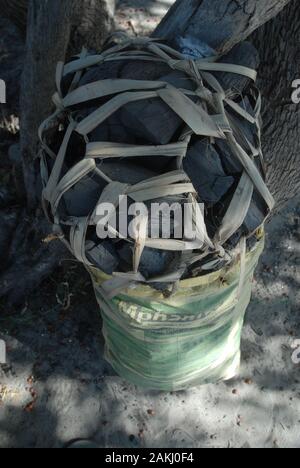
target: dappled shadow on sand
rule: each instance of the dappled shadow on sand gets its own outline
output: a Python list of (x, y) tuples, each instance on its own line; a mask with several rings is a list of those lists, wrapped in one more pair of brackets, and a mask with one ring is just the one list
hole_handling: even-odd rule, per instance
[(292, 343), (300, 334), (298, 314), (299, 298), (299, 231), (295, 221), (299, 214), (298, 205), (293, 205), (281, 216), (275, 219), (268, 228), (267, 247), (256, 274), (253, 299), (247, 314), (242, 343), (242, 366), (240, 376), (230, 382), (195, 388), (181, 392), (156, 392), (139, 389), (119, 378), (105, 361), (103, 355), (104, 344), (101, 332), (101, 319), (89, 278), (84, 269), (69, 261), (31, 298), (26, 310), (13, 312), (2, 307), (0, 322), (1, 336), (8, 344), (8, 364), (2, 367), (0, 373), (0, 446), (61, 447), (69, 441), (78, 438), (90, 438), (103, 447), (248, 447), (299, 446), (297, 433), (300, 417), (300, 381), (299, 366), (292, 362)]

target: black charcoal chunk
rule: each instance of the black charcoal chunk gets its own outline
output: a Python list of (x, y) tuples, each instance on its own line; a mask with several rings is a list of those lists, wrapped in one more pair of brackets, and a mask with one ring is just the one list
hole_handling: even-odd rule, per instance
[(139, 269), (142, 274), (148, 279), (165, 274), (169, 270), (170, 264), (175, 261), (176, 253), (170, 251), (153, 249), (146, 247), (143, 252), (141, 259), (140, 267)]
[(226, 249), (224, 250), (229, 250), (229, 251), (237, 247), (241, 239), (244, 234), (242, 227), (234, 233), (225, 243), (223, 246)]
[(116, 143), (120, 143), (122, 140), (120, 137), (119, 133), (112, 138), (110, 137), (114, 133), (108, 120), (107, 120), (92, 131), (88, 136), (90, 142), (106, 142), (111, 141)]
[(5, 210), (0, 212), (1, 225), (0, 232), (0, 271), (4, 267), (8, 260), (8, 248), (10, 245), (12, 237), (12, 233), (17, 225), (18, 217), (18, 212), (10, 212), (9, 210)]
[(193, 144), (188, 151), (186, 157), (183, 162), (183, 168), (190, 178), (199, 196), (201, 201), (210, 204), (214, 204), (221, 200), (224, 195), (228, 192), (236, 180), (231, 176), (227, 176), (222, 166), (221, 160), (219, 155), (211, 144), (209, 144), (208, 140), (202, 140)]
[(237, 123), (235, 124), (239, 127), (238, 131), (234, 131), (234, 135), (238, 143), (249, 153), (250, 148), (247, 142), (248, 141), (254, 148), (258, 147), (259, 141), (258, 133), (256, 125), (251, 123), (244, 119), (238, 119), (234, 117), (231, 117), (232, 121)]
[[(234, 135), (237, 141), (248, 154), (251, 155), (251, 148), (248, 143), (248, 142), (255, 148), (259, 148), (259, 133), (256, 125), (239, 116), (231, 109), (227, 109), (230, 121), (234, 126)], [(223, 166), (227, 174), (237, 174), (243, 172), (243, 167), (236, 156), (233, 153), (226, 140), (218, 139), (215, 142), (215, 147), (221, 158)], [(239, 105), (251, 115), (254, 116), (253, 109), (247, 95)]]
[(178, 169), (177, 162), (177, 157), (169, 157), (156, 155), (154, 156), (150, 156), (131, 158), (131, 161), (139, 165), (148, 169), (154, 170), (155, 172), (160, 174), (164, 173), (171, 172)]
[(149, 214), (148, 237), (177, 239), (182, 239), (184, 232), (184, 217), (185, 203), (188, 203), (188, 199), (182, 195), (180, 196), (166, 197), (152, 200), (145, 202)]
[(251, 237), (247, 237), (246, 241), (247, 245), (247, 251), (251, 251), (256, 245), (259, 240), (258, 239), (255, 233), (253, 234), (250, 233), (245, 231), (244, 227), (243, 226), (224, 244), (224, 248), (228, 251), (230, 251), (237, 247), (242, 237), (246, 235)]
[[(246, 142), (246, 138), (254, 147), (258, 147), (259, 143), (259, 137), (257, 125), (252, 123), (238, 115), (233, 109), (228, 109), (229, 120), (233, 125), (234, 131), (234, 135), (240, 145), (244, 148), (249, 150), (249, 146)], [(248, 97), (246, 95), (240, 103), (239, 102), (239, 106), (246, 111), (253, 117), (255, 117), (254, 112)]]
[(243, 225), (243, 230), (246, 235), (252, 234), (263, 224), (268, 213), (267, 206), (262, 198), (259, 194), (255, 192), (248, 212)]
[[(80, 80), (76, 87), (78, 87), (101, 80), (117, 78), (121, 72), (122, 68), (124, 65), (124, 61), (110, 61), (94, 66), (83, 73), (83, 75)], [(63, 96), (67, 94), (74, 79), (75, 73), (70, 73), (63, 77), (61, 85)], [(68, 63), (78, 60), (78, 57), (73, 57)]]
[(122, 123), (131, 135), (144, 140), (150, 144), (168, 144), (181, 125), (182, 121), (178, 115), (172, 111), (170, 107), (158, 98), (154, 98), (128, 104), (122, 109), (121, 114)]
[[(258, 69), (260, 61), (258, 52), (256, 48), (249, 42), (242, 42), (234, 47), (229, 53), (221, 58), (219, 62), (224, 63), (239, 65), (250, 68), (255, 70)], [(224, 90), (233, 89), (231, 90), (235, 91), (240, 94), (246, 89), (251, 82), (251, 79), (238, 74), (230, 73), (218, 72), (213, 73), (219, 81)]]
[(189, 272), (188, 277), (196, 277), (205, 275), (213, 272), (218, 271), (225, 267), (228, 263), (228, 258), (221, 258), (216, 255), (213, 254), (208, 256), (204, 259), (199, 262), (198, 262), (191, 267), (188, 271)]
[[(160, 98), (154, 98), (126, 104), (121, 111), (121, 120), (123, 125), (130, 133), (138, 138), (142, 139), (149, 143), (158, 144), (167, 144), (171, 141), (175, 134), (183, 123), (182, 119), (165, 103)], [(194, 90), (195, 86), (194, 82), (188, 79), (186, 75), (182, 72), (175, 71), (167, 75), (160, 77), (159, 80), (167, 82), (178, 88), (184, 88), (188, 90)]]
[(159, 282), (155, 282), (153, 283), (147, 284), (153, 289), (163, 294), (164, 298), (169, 298), (173, 294), (174, 288), (174, 281), (173, 283)]
[(2, 187), (1, 189), (0, 187), (0, 209), (5, 208), (12, 204), (14, 201), (14, 199), (12, 195), (6, 187)]
[[(159, 250), (146, 247), (143, 252), (140, 262), (139, 271), (146, 279), (150, 279), (162, 275), (167, 271), (170, 264), (174, 260), (175, 256), (174, 252), (166, 251)], [(119, 251), (120, 258), (126, 262), (132, 269), (133, 265), (133, 247), (130, 243), (125, 243)]]
[(174, 253), (169, 251), (165, 251), (154, 249), (149, 248), (145, 248), (142, 255), (139, 270), (145, 277), (146, 279), (155, 277), (164, 274), (168, 268), (170, 264), (174, 259)]
[(100, 170), (112, 180), (133, 185), (143, 181), (154, 177), (158, 175), (157, 173), (151, 170), (133, 163), (125, 159), (121, 160), (117, 159), (116, 160), (102, 161), (97, 165)]
[[(76, 132), (73, 132), (69, 141), (67, 148), (65, 159), (65, 169), (73, 166), (80, 161), (84, 159), (86, 152), (86, 143), (82, 135), (80, 135)], [(57, 149), (56, 154), (58, 153), (59, 149)], [(61, 142), (59, 146), (57, 147), (59, 148), (62, 142)]]
[(9, 159), (12, 164), (18, 167), (20, 167), (22, 163), (22, 158), (21, 153), (20, 144), (14, 144), (9, 147), (8, 154)]
[[(99, 175), (85, 177), (65, 193), (63, 197), (65, 209), (67, 215), (80, 217), (89, 215), (95, 208), (105, 187), (107, 186), (108, 182)], [(100, 170), (113, 181), (134, 185), (145, 180), (155, 177), (157, 173), (145, 168), (124, 160), (111, 160), (109, 161), (103, 161), (97, 165)]]
[(242, 173), (243, 171), (243, 167), (242, 165), (237, 158), (233, 153), (230, 148), (226, 140), (218, 139), (217, 139), (215, 143), (215, 147), (220, 157), (223, 167), (224, 168), (227, 175), (237, 175)]
[(118, 78), (124, 65), (124, 61), (110, 61), (101, 64), (90, 69), (85, 72), (79, 83), (79, 86), (83, 86), (97, 81), (109, 79), (114, 79)]
[(114, 245), (108, 240), (104, 240), (104, 241), (98, 244), (92, 241), (86, 241), (86, 255), (89, 261), (92, 263), (105, 273), (110, 275), (118, 270), (119, 262), (119, 258)]
[(259, 240), (255, 233), (254, 235), (250, 236), (247, 240), (247, 251), (252, 251), (259, 241)]
[(182, 88), (191, 91), (195, 90), (197, 86), (195, 82), (187, 75), (183, 72), (175, 70), (173, 72), (163, 76), (159, 78), (159, 81), (166, 82), (173, 86), (177, 88)]
[(63, 198), (65, 205), (67, 215), (72, 216), (81, 217), (88, 216), (94, 209), (106, 184), (105, 180), (102, 183), (94, 180), (90, 177), (87, 176), (84, 178), (64, 194)]
[(133, 263), (133, 245), (127, 242), (122, 242), (122, 248), (121, 246), (118, 250), (119, 257), (132, 269)]
[[(118, 112), (112, 115), (97, 127), (93, 131), (88, 134), (89, 142), (101, 142), (103, 141), (108, 142), (108, 141), (116, 143), (135, 144), (136, 142), (135, 137), (129, 133), (120, 120)], [(77, 115), (80, 121), (87, 117), (92, 113), (98, 109), (95, 106), (87, 108), (89, 109), (79, 111)]]
[(124, 126), (121, 122), (117, 114), (114, 114), (95, 129), (89, 134), (89, 141), (94, 142), (108, 141), (116, 143), (135, 144), (135, 138), (131, 135), (128, 132)]
[[(91, 68), (85, 71), (79, 82), (71, 88), (72, 82), (75, 75), (71, 73), (64, 78), (62, 82), (62, 92), (63, 96), (65, 96), (72, 91), (93, 83), (97, 83), (98, 81), (102, 81), (114, 79), (118, 79), (118, 77), (123, 65), (122, 61), (117, 61), (115, 62), (109, 62), (98, 65)], [(93, 99), (89, 99), (85, 102), (81, 102), (70, 106), (70, 109), (74, 111), (77, 110), (86, 110), (87, 104), (90, 108), (95, 106), (99, 107), (103, 105), (112, 98), (114, 97), (114, 94), (105, 96), (99, 97)]]
[(124, 66), (121, 72), (120, 78), (124, 79), (143, 80), (150, 81), (154, 81), (158, 80), (162, 76), (167, 75), (170, 71), (169, 65), (165, 63), (144, 61), (138, 60), (139, 61), (134, 61), (124, 62)]

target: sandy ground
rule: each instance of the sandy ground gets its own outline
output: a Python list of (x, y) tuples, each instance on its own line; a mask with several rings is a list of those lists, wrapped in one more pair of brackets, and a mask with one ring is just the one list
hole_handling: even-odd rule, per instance
[(170, 7), (174, 2), (174, 0), (119, 0), (117, 3), (117, 11), (115, 20), (117, 29), (125, 30), (129, 33), (139, 35), (144, 35), (151, 34), (162, 18), (167, 12)]
[[(103, 339), (101, 333), (101, 319), (88, 276), (80, 266), (67, 259), (62, 261), (62, 268), (43, 285), (42, 290), (32, 296), (24, 309), (12, 312), (2, 304), (0, 318), (0, 338), (7, 342), (7, 364), (0, 367), (0, 447), (60, 447), (75, 438), (90, 438), (103, 447), (230, 447), (234, 448), (263, 447), (273, 448), (300, 447), (300, 365), (293, 362), (293, 343), (300, 338), (299, 308), (300, 300), (299, 284), (300, 280), (299, 258), (300, 254), (300, 198), (291, 202), (283, 212), (272, 220), (268, 227), (266, 250), (256, 274), (252, 302), (248, 310), (242, 343), (242, 366), (240, 376), (231, 382), (195, 388), (183, 392), (165, 393), (144, 391), (129, 384), (117, 376), (103, 358)], [(151, 30), (170, 2), (134, 2), (122, 2), (118, 17), (119, 25), (128, 28), (128, 8), (135, 24), (134, 30), (144, 29), (148, 23)], [(143, 24), (137, 20), (134, 8), (140, 8), (149, 3), (149, 17), (140, 12)]]
[[(60, 278), (51, 278), (54, 287), (45, 284), (42, 292), (32, 297), (26, 310), (12, 315), (8, 312), (1, 315), (1, 338), (6, 340), (8, 347), (8, 364), (0, 369), (0, 447), (60, 447), (74, 438), (90, 438), (105, 447), (300, 447), (300, 366), (292, 363), (293, 342), (300, 337), (299, 310), (300, 199), (290, 204), (282, 215), (275, 217), (268, 227), (267, 246), (256, 275), (252, 302), (247, 314), (242, 343), (242, 366), (240, 376), (231, 382), (195, 388), (174, 394), (145, 391), (130, 385), (117, 376), (103, 358), (103, 340), (101, 334), (101, 321), (88, 278), (80, 267), (67, 268)], [(71, 294), (71, 307), (65, 312), (57, 302), (55, 292), (60, 300)], [(70, 284), (70, 291), (61, 285), (63, 281)]]

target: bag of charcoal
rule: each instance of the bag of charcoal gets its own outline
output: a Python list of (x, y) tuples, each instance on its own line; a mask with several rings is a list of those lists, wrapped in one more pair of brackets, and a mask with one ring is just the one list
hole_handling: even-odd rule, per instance
[(239, 44), (227, 56), (219, 57), (205, 44), (194, 44), (190, 38), (183, 38), (174, 49), (168, 44), (153, 38), (132, 38), (116, 33), (100, 54), (90, 54), (86, 50), (66, 64), (58, 64), (56, 77), (57, 91), (54, 96), (55, 111), (40, 127), (43, 206), (56, 234), (91, 274), (103, 319), (103, 330), (106, 342), (106, 357), (119, 374), (135, 384), (154, 389), (171, 390), (232, 378), (238, 371), (240, 360), (240, 341), (245, 312), (250, 300), (253, 274), (264, 246), (264, 225), (275, 203), (267, 187), (264, 161), (261, 146), (261, 97), (255, 85), (257, 56), (250, 43)]

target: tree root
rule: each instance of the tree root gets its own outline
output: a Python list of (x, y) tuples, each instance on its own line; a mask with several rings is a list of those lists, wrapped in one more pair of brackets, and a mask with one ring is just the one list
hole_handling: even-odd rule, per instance
[(44, 280), (48, 278), (59, 265), (62, 258), (68, 255), (66, 249), (60, 241), (55, 241), (48, 243), (43, 243), (43, 239), (51, 232), (51, 226), (40, 217), (34, 221), (23, 213), (22, 219), (15, 231), (14, 236), (8, 248), (8, 256), (7, 261), (3, 262), (6, 267), (0, 276), (0, 297), (7, 297), (9, 305), (16, 306), (24, 303), (26, 299)]

